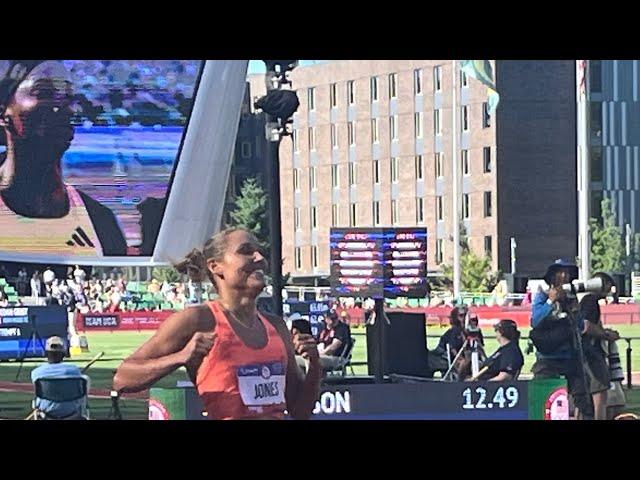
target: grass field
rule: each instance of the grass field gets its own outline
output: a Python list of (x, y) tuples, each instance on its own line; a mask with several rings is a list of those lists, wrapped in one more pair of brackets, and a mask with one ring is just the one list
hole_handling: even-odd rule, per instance
[[(87, 333), (90, 351), (71, 360), (82, 369), (98, 352), (105, 352), (104, 356), (87, 371), (91, 378), (91, 387), (98, 389), (110, 389), (114, 371), (121, 361), (153, 334), (149, 333), (129, 332), (107, 333)], [(32, 397), (31, 393), (7, 392), (0, 392), (0, 418), (11, 419), (23, 419), (29, 414)], [(124, 419), (147, 419), (147, 405), (145, 400), (131, 399), (124, 397), (120, 403)], [(353, 358), (353, 362), (367, 362), (365, 328), (354, 328), (352, 332), (356, 341)], [(98, 399), (92, 398), (89, 403), (93, 419), (109, 419), (111, 404), (110, 399)], [(18, 361), (0, 363), (0, 381), (14, 382), (19, 366)], [(640, 384), (634, 389), (627, 392), (628, 411), (640, 414)], [(40, 360), (25, 360), (18, 382), (30, 383), (30, 372), (43, 362)], [(158, 382), (157, 386), (175, 386), (178, 380), (187, 380), (186, 372), (182, 368)], [(623, 337), (640, 337), (640, 325), (623, 325), (615, 327)], [(632, 370), (640, 373), (640, 340), (632, 343)], [(443, 328), (429, 327), (428, 347), (432, 350), (436, 346), (439, 336), (446, 330)], [(525, 355), (525, 365), (522, 371), (523, 375), (528, 374), (535, 359), (533, 354)], [(497, 341), (486, 338), (486, 352), (491, 353), (497, 349)], [(626, 366), (626, 341), (619, 343), (622, 365)], [(353, 366), (354, 374), (367, 374), (366, 365)], [(492, 329), (483, 329), (484, 338), (495, 335)], [(524, 353), (526, 347), (526, 340), (521, 340), (521, 347)], [(527, 336), (528, 330), (522, 329), (523, 335)]]

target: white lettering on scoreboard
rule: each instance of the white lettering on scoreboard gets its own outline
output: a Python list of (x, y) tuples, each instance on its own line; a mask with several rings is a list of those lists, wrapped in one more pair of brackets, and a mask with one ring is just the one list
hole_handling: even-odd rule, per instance
[(313, 414), (323, 414), (327, 415), (343, 413), (351, 413), (350, 393), (347, 391), (339, 392), (341, 391), (332, 392), (328, 391), (321, 394), (320, 398), (316, 403)]

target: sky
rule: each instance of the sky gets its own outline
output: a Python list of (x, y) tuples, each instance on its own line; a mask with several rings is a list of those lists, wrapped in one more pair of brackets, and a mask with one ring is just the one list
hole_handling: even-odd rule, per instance
[[(263, 60), (250, 60), (249, 65), (248, 74), (265, 73), (265, 66)], [(299, 60), (299, 64), (303, 66), (306, 65), (310, 65), (316, 63), (321, 63), (329, 61), (327, 60)]]

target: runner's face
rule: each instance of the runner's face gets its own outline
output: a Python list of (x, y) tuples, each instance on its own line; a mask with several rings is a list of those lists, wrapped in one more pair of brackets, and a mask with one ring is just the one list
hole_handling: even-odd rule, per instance
[(223, 257), (220, 261), (209, 260), (209, 266), (218, 279), (233, 289), (253, 291), (257, 295), (265, 288), (265, 273), (267, 269), (267, 262), (264, 256), (263, 251), (254, 236), (244, 231), (240, 230), (230, 233), (227, 237), (227, 247)]
[(29, 78), (21, 83), (8, 104), (3, 116), (8, 117), (3, 120), (5, 129), (13, 138), (15, 142), (34, 146), (41, 145), (45, 148), (52, 149), (61, 154), (69, 148), (74, 135), (74, 131), (70, 121), (72, 113), (71, 106), (73, 95), (70, 83), (65, 80), (57, 78), (43, 78), (33, 79)]

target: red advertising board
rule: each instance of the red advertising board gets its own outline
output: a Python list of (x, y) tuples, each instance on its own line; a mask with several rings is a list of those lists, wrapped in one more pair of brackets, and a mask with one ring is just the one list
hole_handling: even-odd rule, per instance
[(76, 314), (76, 331), (99, 331), (156, 330), (164, 320), (174, 313), (173, 311), (137, 311), (133, 312), (97, 313)]

